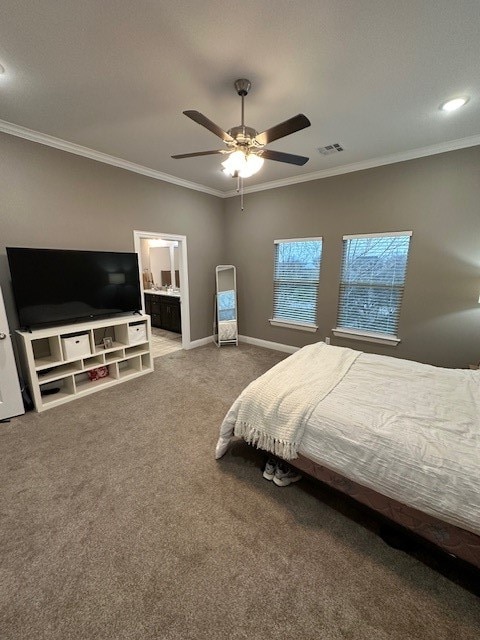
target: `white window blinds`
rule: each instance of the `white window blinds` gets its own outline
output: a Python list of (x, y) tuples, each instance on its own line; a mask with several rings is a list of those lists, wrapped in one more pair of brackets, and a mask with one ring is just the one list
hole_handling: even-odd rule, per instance
[(307, 239), (275, 240), (274, 289), (274, 320), (288, 322), (301, 325), (315, 325), (317, 310), (317, 300), (321, 258), (322, 254), (322, 238), (305, 238)]
[(396, 337), (398, 329), (399, 315), (404, 288), (411, 232), (399, 232), (395, 233), (343, 236), (343, 253), (337, 326), (341, 328)]

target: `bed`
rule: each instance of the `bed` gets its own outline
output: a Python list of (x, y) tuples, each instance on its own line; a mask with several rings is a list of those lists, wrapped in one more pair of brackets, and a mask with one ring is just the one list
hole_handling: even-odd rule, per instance
[(222, 423), (215, 457), (224, 455), (233, 436), (240, 436), (249, 443), (289, 461), (292, 465), (350, 495), (389, 518), (475, 566), (480, 568), (480, 371), (441, 368), (410, 361), (318, 343), (303, 348), (278, 364), (250, 384), (233, 404)]

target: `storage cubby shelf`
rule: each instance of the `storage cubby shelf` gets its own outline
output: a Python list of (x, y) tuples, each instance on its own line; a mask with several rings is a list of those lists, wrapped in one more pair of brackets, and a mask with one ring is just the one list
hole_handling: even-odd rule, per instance
[(112, 382), (110, 379), (110, 376), (104, 378), (100, 378), (96, 380), (89, 380), (88, 378), (76, 383), (76, 394), (79, 395), (85, 392), (92, 392), (100, 387), (104, 387), (106, 385), (110, 386)]
[(107, 349), (106, 349), (102, 346), (98, 345), (95, 345), (95, 354), (101, 354), (106, 353), (117, 350), (123, 348), (127, 346), (126, 344), (114, 341), (112, 343), (112, 347)]
[(63, 364), (63, 361), (57, 359), (53, 357), (46, 357), (44, 358), (40, 358), (35, 360), (35, 369), (39, 371)]
[(81, 363), (70, 363), (72, 364), (67, 364), (55, 366), (53, 371), (49, 371), (41, 376), (41, 372), (38, 376), (38, 380), (41, 385), (70, 375), (78, 372), (81, 368)]
[(67, 392), (61, 391), (55, 395), (47, 396), (42, 398), (42, 409), (37, 409), (38, 411), (42, 411), (49, 408), (62, 404), (69, 402), (73, 399), (73, 395)]
[[(76, 324), (59, 326), (30, 332), (17, 331), (25, 370), (29, 380), (32, 397), (37, 411), (40, 412), (128, 380), (154, 371), (151, 353), (150, 316), (131, 315)], [(109, 375), (95, 380), (90, 380), (88, 373), (97, 368), (108, 366)], [(105, 337), (112, 339), (112, 346), (105, 349), (102, 344)]]

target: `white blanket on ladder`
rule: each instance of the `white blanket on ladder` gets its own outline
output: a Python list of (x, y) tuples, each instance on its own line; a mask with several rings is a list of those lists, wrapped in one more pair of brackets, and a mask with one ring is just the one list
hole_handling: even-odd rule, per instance
[(315, 408), (343, 378), (361, 352), (320, 343), (316, 343), (303, 348), (278, 364), (254, 381), (245, 389), (233, 404), (222, 424), (216, 450), (216, 458), (220, 458), (226, 451), (230, 440), (233, 434), (244, 438), (247, 442), (287, 460), (296, 458), (307, 421)]

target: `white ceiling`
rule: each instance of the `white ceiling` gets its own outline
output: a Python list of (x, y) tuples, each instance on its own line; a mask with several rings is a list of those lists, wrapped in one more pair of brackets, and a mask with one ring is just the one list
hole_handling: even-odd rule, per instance
[[(7, 70), (0, 78), (0, 119), (104, 153), (221, 192), (231, 192), (235, 182), (220, 172), (221, 155), (173, 160), (170, 155), (223, 147), (221, 140), (182, 114), (185, 109), (198, 110), (226, 130), (240, 123), (240, 99), (232, 86), (235, 79), (246, 76), (254, 86), (245, 101), (245, 123), (259, 132), (303, 111), (311, 121), (312, 127), (272, 143), (269, 148), (311, 157), (303, 168), (267, 160), (259, 174), (245, 181), (248, 186), (298, 178), (319, 172), (480, 134), (480, 0), (174, 0), (41, 0), (3, 0), (0, 27), (0, 62)], [(469, 104), (449, 115), (438, 109), (443, 100), (460, 95), (470, 95)], [(316, 148), (338, 142), (345, 146), (344, 152), (324, 157)]]

